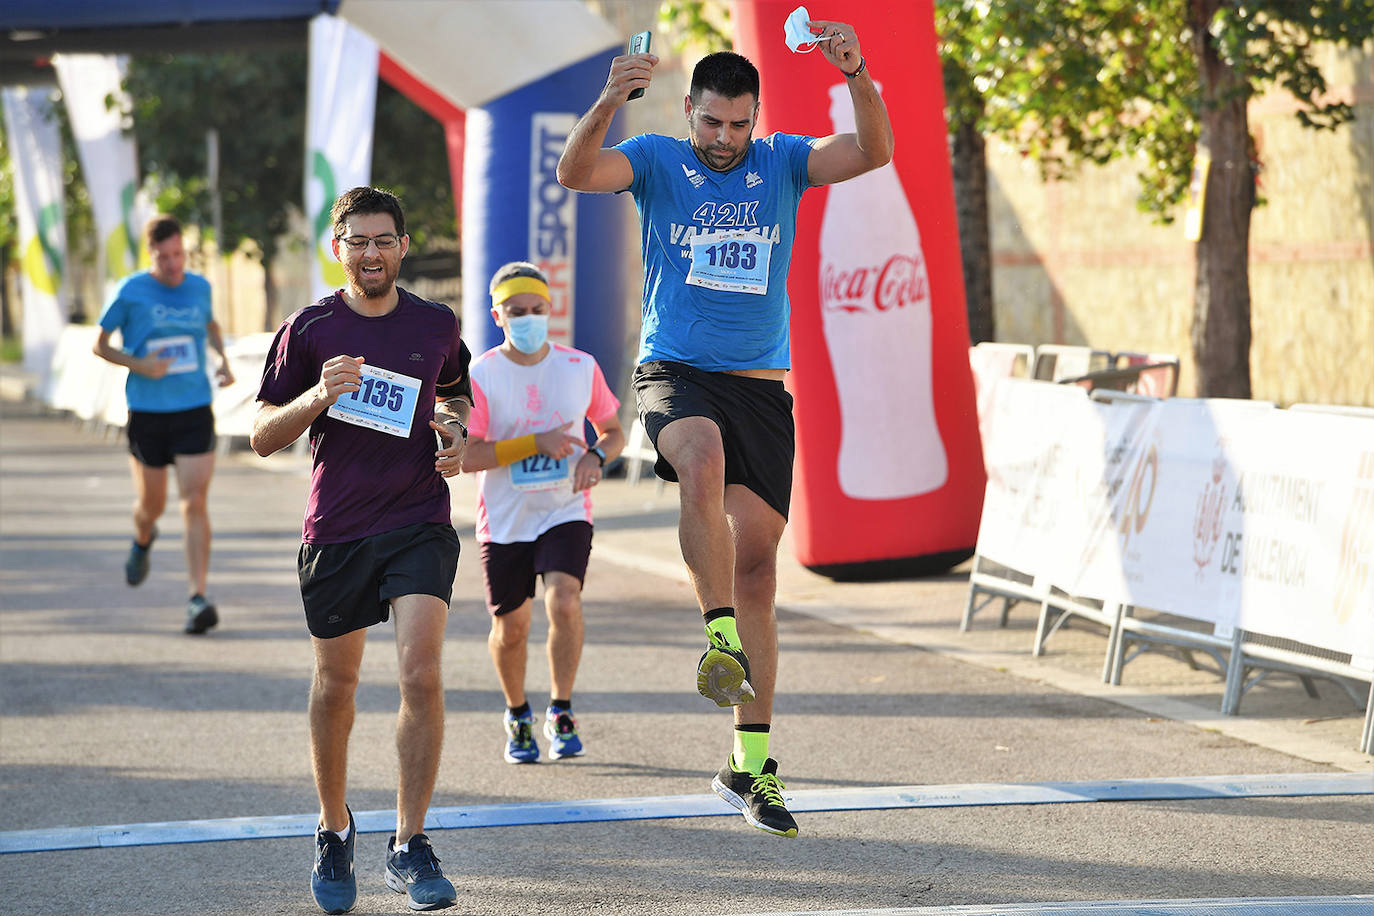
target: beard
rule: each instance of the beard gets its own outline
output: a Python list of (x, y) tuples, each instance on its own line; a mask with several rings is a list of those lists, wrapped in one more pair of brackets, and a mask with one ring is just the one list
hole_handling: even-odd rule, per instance
[(382, 298), (389, 294), (394, 285), (399, 272), (399, 264), (393, 265), (383, 260), (380, 265), (380, 271), (366, 272), (361, 264), (344, 264), (344, 271), (350, 286), (362, 293), (363, 297), (371, 299)]

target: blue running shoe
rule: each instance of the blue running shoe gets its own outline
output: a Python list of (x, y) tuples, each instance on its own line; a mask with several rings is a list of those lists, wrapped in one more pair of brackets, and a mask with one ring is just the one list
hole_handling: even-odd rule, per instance
[(527, 712), (517, 718), (507, 710), (503, 719), (508, 738), (503, 756), (508, 763), (517, 764), (537, 763), (539, 757), (539, 749), (533, 733), (534, 719), (532, 713)]
[(578, 732), (576, 720), (569, 710), (558, 707), (548, 706), (543, 729), (545, 735), (550, 741), (550, 756), (555, 759), (561, 759), (582, 756), (585, 752)]
[(437, 910), (452, 906), (456, 900), (456, 890), (450, 881), (445, 878), (426, 834), (420, 833), (410, 837), (406, 853), (395, 850), (395, 836), (388, 839), (385, 881), (394, 892), (407, 895), (408, 908), (415, 911)]
[(158, 534), (155, 526), (147, 545), (141, 545), (137, 542), (136, 538), (132, 540), (129, 553), (125, 565), (126, 581), (130, 586), (137, 586), (145, 580), (149, 572), (150, 566), (149, 554), (152, 546)]
[(318, 829), (316, 835), (317, 855), (311, 878), (312, 891), (316, 902), (327, 914), (346, 914), (355, 904), (357, 896), (356, 879), (353, 868), (356, 827), (350, 809), (348, 838), (341, 841), (335, 832)]

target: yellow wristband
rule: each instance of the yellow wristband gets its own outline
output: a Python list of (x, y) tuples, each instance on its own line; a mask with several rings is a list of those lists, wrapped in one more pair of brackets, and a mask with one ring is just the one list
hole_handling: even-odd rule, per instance
[(496, 458), (499, 465), (507, 465), (536, 454), (537, 448), (535, 433), (510, 439), (500, 440), (495, 443)]

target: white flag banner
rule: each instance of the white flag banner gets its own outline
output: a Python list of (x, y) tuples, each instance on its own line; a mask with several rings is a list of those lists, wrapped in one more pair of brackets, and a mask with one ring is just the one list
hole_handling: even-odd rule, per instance
[(978, 554), (1077, 596), (1128, 604), (1352, 654), (1355, 664), (1374, 668), (1374, 420), (1336, 414), (1280, 410), (1269, 404), (1245, 401), (1176, 399), (1111, 403), (1091, 402), (1077, 387), (1006, 379), (998, 381), (991, 408), (995, 415), (985, 452), (989, 484), (978, 541)]
[(310, 23), (310, 40), (305, 179), (305, 210), (312, 235), (312, 297), (319, 299), (344, 285), (343, 269), (332, 253), (330, 210), (339, 193), (370, 183), (379, 48), (373, 40), (343, 20), (329, 15), (318, 15)]
[(67, 258), (60, 136), (48, 92), (37, 88), (7, 87), (3, 89), (3, 106), (11, 162), (14, 171), (21, 272), (23, 367), (42, 380), (45, 395), (50, 366), (61, 332), (67, 323), (64, 284)]
[[(106, 301), (116, 283), (139, 268), (141, 226), (148, 208), (139, 195), (138, 167), (135, 142), (123, 129), (122, 102), (125, 98), (121, 84), (126, 65), (126, 58), (94, 54), (57, 54), (52, 61), (58, 75), (91, 203), (100, 245), (97, 253)], [(108, 108), (105, 101), (112, 96), (116, 101), (115, 108)]]

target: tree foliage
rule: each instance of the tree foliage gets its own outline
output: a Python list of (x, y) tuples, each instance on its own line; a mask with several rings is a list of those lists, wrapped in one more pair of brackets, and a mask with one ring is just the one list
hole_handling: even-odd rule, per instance
[(1103, 163), (1119, 156), (1141, 155), (1139, 206), (1165, 222), (1186, 194), (1203, 117), (1213, 100), (1206, 99), (1194, 39), (1200, 22), (1224, 61), (1238, 74), (1245, 99), (1277, 84), (1299, 99), (1298, 117), (1309, 127), (1334, 128), (1354, 117), (1349, 104), (1324, 98), (1328, 86), (1310, 51), (1314, 41), (1357, 45), (1374, 34), (1374, 4), (1341, 2), (1296, 3), (1291, 0), (1024, 0), (938, 0), (936, 7), (951, 122), (973, 117), (985, 133), (999, 135), (1036, 160), (1047, 177), (1058, 177), (1081, 162)]
[(443, 125), (383, 81), (378, 87), (372, 166), (372, 184), (391, 190), (402, 202), (413, 246), (423, 249), (432, 240), (458, 238), (455, 204)]
[(130, 96), (132, 122), (142, 169), (155, 188), (159, 207), (186, 221), (210, 228), (211, 192), (207, 178), (207, 130), (217, 129), (220, 146), (219, 184), (222, 201), (224, 239), (217, 240), (221, 251), (233, 251), (246, 239), (254, 240), (268, 263), (278, 254), (279, 241), (287, 232), (293, 205), (298, 211), (303, 187), (303, 144), (306, 61), (303, 51), (270, 49), (257, 52), (142, 56), (132, 58), (124, 87)]
[(671, 35), (673, 50), (680, 52), (690, 46), (705, 47), (708, 51), (729, 50), (733, 48), (733, 31), (729, 6), (719, 0), (665, 0), (660, 5), (658, 17), (661, 29)]
[[(220, 139), (220, 179), (224, 237), (221, 250), (234, 250), (246, 239), (254, 241), (270, 263), (302, 205), (307, 63), (306, 51), (269, 49), (255, 52), (136, 57), (131, 62), (126, 87), (132, 101), (132, 118), (142, 167), (157, 189), (159, 206), (183, 219), (209, 228), (211, 207), (207, 175), (206, 131), (215, 127)], [(394, 190), (406, 206), (408, 228), (419, 245), (429, 236), (454, 238), (456, 223), (443, 129), (431, 117), (386, 84), (380, 84), (374, 134), (373, 183)]]

